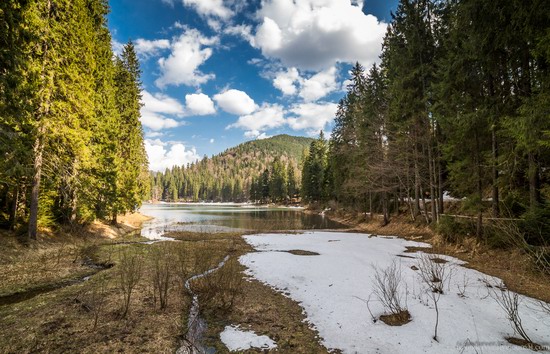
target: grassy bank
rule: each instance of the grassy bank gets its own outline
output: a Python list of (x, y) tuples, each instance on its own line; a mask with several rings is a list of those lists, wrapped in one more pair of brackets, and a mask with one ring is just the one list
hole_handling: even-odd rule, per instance
[(239, 256), (252, 250), (238, 233), (215, 234), (182, 232), (169, 234), (179, 242), (161, 242), (150, 245), (140, 243), (140, 238), (129, 230), (125, 233), (120, 232), (113, 238), (104, 234), (86, 237), (68, 234), (46, 235), (34, 244), (22, 247), (13, 236), (2, 235), (2, 253), (0, 293), (7, 295), (16, 293), (25, 294), (53, 284), (52, 288), (0, 306), (0, 352), (79, 352), (83, 353), (116, 352), (147, 352), (162, 353), (173, 352), (179, 347), (186, 332), (191, 295), (184, 286), (186, 280), (216, 266), (227, 254), (231, 257), (220, 270), (191, 283), (192, 291), (199, 295), (202, 317), (206, 319), (208, 326), (204, 340), (206, 345), (222, 353), (227, 351), (218, 335), (228, 325), (237, 325), (269, 336), (277, 342), (281, 353), (322, 353), (328, 351), (318, 344), (317, 333), (307, 326), (300, 306), (283, 295), (252, 279), (247, 279), (238, 260)]

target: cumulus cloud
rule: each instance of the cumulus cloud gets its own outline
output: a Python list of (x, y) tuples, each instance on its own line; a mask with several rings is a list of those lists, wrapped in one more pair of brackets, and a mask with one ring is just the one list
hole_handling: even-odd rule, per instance
[(335, 67), (332, 67), (327, 70), (319, 72), (303, 82), (299, 95), (307, 102), (315, 101), (325, 96), (330, 93), (339, 89), (339, 86), (337, 82), (336, 77), (337, 71)]
[(321, 130), (325, 129), (327, 124), (331, 122), (334, 118), (337, 110), (337, 104), (333, 103), (303, 103), (291, 107), (289, 111), (293, 117), (288, 118), (287, 121), (288, 125), (294, 130), (306, 130), (306, 132), (312, 135), (316, 134)]
[(244, 133), (244, 137), (254, 139), (260, 140), (269, 138), (270, 136), (265, 133), (266, 132), (261, 132), (257, 130), (253, 130), (251, 131), (247, 131)]
[(172, 118), (167, 117), (166, 115), (172, 115), (180, 117), (183, 116), (185, 111), (183, 105), (175, 99), (166, 95), (158, 93), (154, 95), (145, 90), (142, 93), (142, 101), (143, 105), (141, 109), (141, 116), (140, 120), (143, 125), (144, 126), (154, 131), (158, 131), (164, 129), (174, 128), (182, 124), (181, 123)]
[(198, 69), (212, 54), (212, 48), (208, 47), (217, 43), (219, 39), (216, 37), (209, 38), (204, 36), (198, 31), (194, 29), (188, 29), (181, 35), (173, 39), (170, 46), (171, 52), (169, 56), (160, 58), (158, 62), (162, 75), (154, 82), (159, 88), (163, 88), (168, 85), (182, 85), (195, 86), (200, 85), (214, 78), (215, 74), (205, 74)]
[(261, 50), (264, 55), (273, 58), (280, 59), (285, 66), (311, 70), (321, 70), (329, 68), (338, 62), (352, 63), (358, 61), (367, 66), (376, 61), (381, 50), (382, 40), (386, 30), (386, 24), (379, 22), (375, 16), (363, 14), (361, 7), (362, 1), (328, 0), (302, 0), (298, 1), (282, 0), (264, 0), (257, 14), (261, 22), (250, 41), (251, 45)]
[(234, 89), (230, 89), (222, 92), (214, 96), (214, 99), (221, 108), (226, 112), (231, 114), (240, 115), (246, 115), (251, 113), (255, 111), (257, 107), (253, 99), (248, 96), (245, 92), (238, 90)]
[(267, 104), (265, 103), (253, 113), (240, 116), (236, 122), (228, 126), (227, 128), (241, 128), (248, 131), (259, 131), (279, 127), (286, 123), (284, 116), (284, 110), (282, 106), (277, 104)]
[(192, 115), (207, 115), (216, 113), (216, 110), (214, 106), (214, 102), (212, 100), (208, 95), (201, 93), (195, 94), (187, 94), (185, 97), (187, 114)]
[(195, 148), (188, 148), (182, 143), (167, 144), (157, 139), (155, 140), (145, 140), (145, 149), (147, 153), (149, 162), (149, 169), (155, 171), (163, 171), (167, 168), (184, 165), (197, 161), (200, 157), (197, 153)]
[(254, 36), (252, 34), (252, 26), (248, 25), (240, 24), (241, 25), (229, 26), (224, 29), (224, 33), (228, 35), (232, 35), (244, 38), (246, 40), (251, 43), (254, 39)]
[(300, 74), (296, 68), (290, 68), (284, 71), (277, 73), (273, 81), (274, 87), (278, 89), (285, 95), (293, 95), (297, 93), (297, 85), (301, 80)]
[(140, 38), (135, 41), (135, 49), (137, 53), (145, 57), (158, 54), (160, 50), (165, 49), (170, 49), (170, 41), (166, 39), (150, 40)]
[(301, 76), (297, 68), (293, 67), (275, 74), (273, 81), (273, 86), (280, 90), (285, 95), (297, 95), (302, 98), (305, 102), (309, 102), (316, 101), (332, 92), (339, 90), (340, 86), (337, 80), (337, 69), (333, 66), (326, 70), (321, 71), (308, 78), (305, 78)]
[(183, 0), (184, 5), (195, 9), (199, 15), (207, 17), (212, 16), (220, 18), (226, 20), (233, 16), (233, 11), (224, 5), (223, 0)]
[(147, 111), (142, 109), (141, 114), (140, 120), (143, 126), (155, 131), (166, 129), (174, 128), (180, 126), (181, 123), (171, 118), (166, 117), (160, 114), (155, 113)]
[(142, 90), (142, 101), (143, 105), (142, 109), (150, 112), (167, 114), (171, 114), (181, 116), (184, 114), (184, 108), (182, 104), (177, 100), (165, 94), (159, 93), (152, 94), (146, 90)]

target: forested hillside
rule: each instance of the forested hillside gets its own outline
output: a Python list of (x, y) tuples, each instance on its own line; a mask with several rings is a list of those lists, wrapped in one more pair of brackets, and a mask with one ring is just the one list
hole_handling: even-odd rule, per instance
[(301, 176), (301, 162), (303, 153), (314, 139), (284, 135), (279, 135), (271, 138), (246, 142), (210, 158), (205, 157), (201, 161), (185, 166), (175, 166), (171, 169), (164, 172), (151, 172), (151, 194), (149, 199), (156, 201), (160, 200), (169, 201), (233, 201), (237, 202), (250, 201), (281, 201), (289, 199), (299, 193), (299, 183)]
[(322, 137), (311, 145), (309, 156), (304, 165), (304, 197), (311, 201), (336, 201), (340, 207), (382, 213), (386, 224), (392, 212), (401, 212), (428, 223), (439, 221), (445, 212), (444, 197), (446, 191), (456, 198), (465, 198), (459, 212), (475, 221), (474, 234), (483, 235), (483, 218), (522, 218), (519, 227), (527, 233), (528, 241), (534, 244), (550, 240), (550, 65), (550, 2), (530, 1), (418, 1), (401, 1), (385, 36), (381, 64), (365, 69), (358, 64), (353, 68), (347, 93), (340, 102), (332, 135), (328, 144)]
[(141, 91), (139, 63), (132, 43), (126, 45), (120, 57), (115, 58), (111, 46), (111, 36), (106, 23), (108, 5), (105, 0), (45, 0), (41, 1), (1, 1), (0, 7), (0, 225), (15, 229), (28, 229), (28, 237), (36, 238), (37, 228), (65, 223), (84, 222), (98, 218), (116, 221), (117, 214), (136, 209), (147, 187), (147, 161), (139, 118)]

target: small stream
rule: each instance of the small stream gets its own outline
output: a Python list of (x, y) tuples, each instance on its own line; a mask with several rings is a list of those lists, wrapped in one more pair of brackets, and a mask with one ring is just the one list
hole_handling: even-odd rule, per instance
[(185, 283), (185, 287), (192, 296), (192, 304), (189, 313), (187, 332), (181, 347), (176, 352), (176, 354), (200, 354), (209, 353), (208, 349), (201, 344), (203, 335), (206, 329), (206, 322), (200, 318), (200, 308), (198, 296), (192, 291), (190, 283), (195, 280), (206, 276), (218, 270), (225, 265), (225, 264), (230, 257), (228, 254), (217, 266), (202, 273), (189, 278)]

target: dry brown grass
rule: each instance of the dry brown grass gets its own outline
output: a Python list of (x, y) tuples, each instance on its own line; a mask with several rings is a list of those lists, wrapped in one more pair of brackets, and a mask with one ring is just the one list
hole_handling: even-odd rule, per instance
[(392, 314), (380, 315), (379, 319), (386, 324), (392, 326), (401, 326), (408, 323), (412, 320), (412, 318), (408, 310), (403, 310), (399, 312)]
[[(208, 331), (206, 335), (206, 344), (220, 352), (224, 353), (228, 351), (219, 340), (219, 333), (228, 325), (237, 325), (246, 330), (252, 330), (260, 335), (267, 335), (277, 343), (277, 351), (283, 353), (300, 353), (307, 354), (314, 353), (319, 354), (328, 353), (328, 350), (319, 343), (318, 333), (310, 327), (304, 320), (303, 310), (297, 303), (256, 280), (248, 279), (242, 283), (242, 296), (236, 298), (231, 312), (223, 314), (216, 311), (205, 310), (205, 316), (208, 322)], [(247, 353), (264, 352), (259, 349), (250, 349)], [(244, 272), (244, 267), (239, 264), (239, 270)]]

